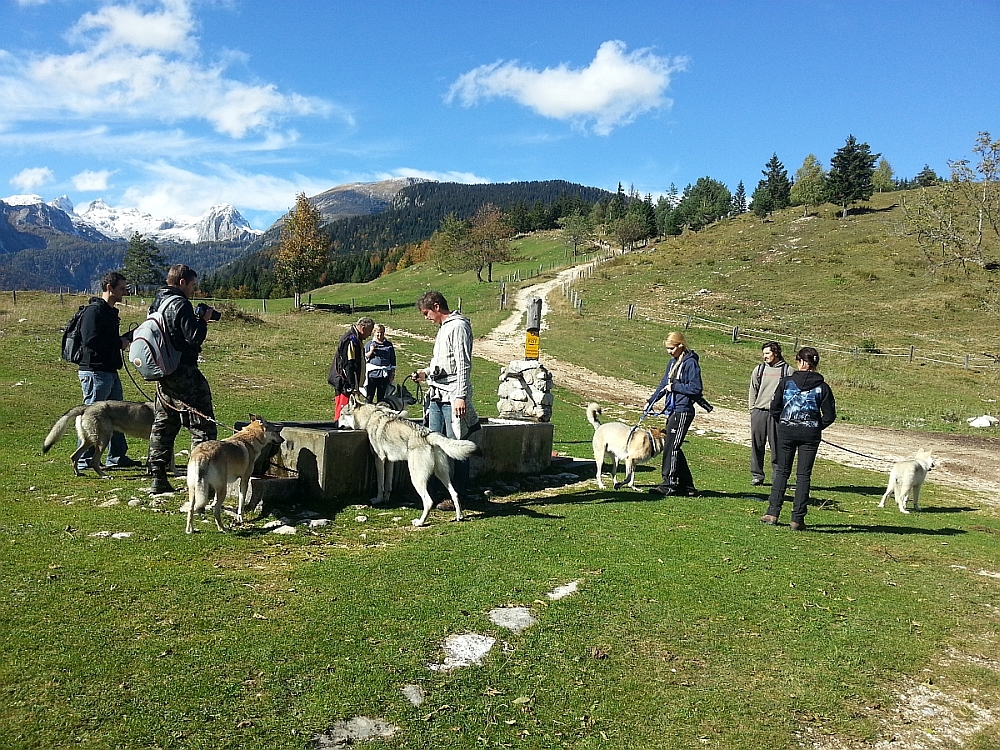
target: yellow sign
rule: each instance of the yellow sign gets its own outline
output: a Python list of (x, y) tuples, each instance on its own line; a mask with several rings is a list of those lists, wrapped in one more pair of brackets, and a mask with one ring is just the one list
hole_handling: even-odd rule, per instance
[(539, 346), (540, 338), (538, 334), (530, 331), (526, 332), (525, 353), (525, 360), (537, 360), (539, 357)]

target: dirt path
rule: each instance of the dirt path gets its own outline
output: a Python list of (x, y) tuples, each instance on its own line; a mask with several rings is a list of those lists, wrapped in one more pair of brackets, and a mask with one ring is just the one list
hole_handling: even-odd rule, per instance
[[(938, 462), (931, 479), (937, 483), (982, 493), (984, 502), (1000, 508), (1000, 439), (879, 428), (853, 424), (837, 423), (824, 432), (824, 439), (857, 453), (894, 460), (914, 455), (920, 448), (931, 447)], [(562, 271), (556, 278), (521, 289), (515, 298), (514, 311), (508, 319), (475, 342), (475, 355), (503, 365), (523, 356), (524, 334), (522, 323), (529, 298), (540, 297), (543, 301), (543, 321), (548, 310), (547, 295), (592, 265), (586, 264)], [(577, 365), (557, 360), (543, 353), (542, 362), (553, 374), (554, 382), (580, 395), (582, 400), (596, 400), (604, 404), (615, 403), (641, 411), (650, 390), (629, 380), (600, 375)], [(711, 431), (723, 439), (749, 446), (749, 418), (747, 412), (717, 407), (711, 414), (699, 411), (692, 429)], [(823, 444), (819, 453), (821, 457), (850, 466), (888, 472), (891, 465), (888, 461), (866, 458)]]

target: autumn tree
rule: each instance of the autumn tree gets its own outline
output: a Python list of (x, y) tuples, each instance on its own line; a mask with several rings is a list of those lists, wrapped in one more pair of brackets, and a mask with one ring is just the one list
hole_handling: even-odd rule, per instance
[(165, 257), (153, 241), (145, 238), (136, 231), (131, 237), (125, 252), (122, 273), (135, 294), (142, 289), (149, 289), (163, 285), (168, 267)]
[(796, 171), (795, 180), (790, 192), (790, 197), (793, 204), (804, 206), (803, 216), (808, 215), (808, 208), (818, 206), (825, 201), (825, 189), (826, 173), (821, 163), (813, 154), (809, 154), (805, 159), (801, 167)]
[(590, 216), (571, 215), (559, 218), (558, 222), (562, 230), (563, 240), (573, 248), (573, 256), (578, 255), (579, 247), (585, 244), (589, 245), (592, 241), (594, 236), (594, 229)]
[(320, 231), (321, 213), (319, 208), (310, 203), (303, 192), (296, 195), (296, 206), (290, 210), (283, 223), (278, 254), (274, 269), (275, 278), (279, 285), (293, 293), (295, 308), (301, 307), (301, 292), (317, 286), (328, 259), (328, 238)]
[(980, 132), (973, 151), (980, 158), (974, 169), (968, 160), (950, 161), (951, 179), (936, 186), (922, 188), (915, 200), (902, 200), (907, 234), (916, 237), (933, 269), (958, 264), (968, 273), (970, 266), (985, 267), (988, 254), (1000, 252), (1000, 140), (993, 140), (988, 132)]
[(892, 167), (887, 160), (883, 157), (879, 162), (873, 176), (873, 183), (874, 189), (878, 192), (888, 192), (894, 189), (894, 175)]
[(857, 202), (870, 199), (874, 189), (873, 184), (874, 165), (881, 154), (872, 154), (867, 143), (858, 143), (854, 136), (850, 134), (844, 146), (837, 151), (831, 160), (831, 165), (826, 184), (827, 190), (826, 199), (842, 207), (844, 219), (848, 216), (850, 206)]
[(453, 214), (446, 216), (431, 239), (431, 258), (435, 265), (442, 270), (458, 272), (475, 270), (478, 281), (483, 282), (482, 271), (487, 270), (487, 280), (492, 282), (492, 268), (495, 263), (514, 262), (518, 257), (509, 243), (514, 231), (509, 216), (493, 204), (484, 204), (469, 222), (461, 221)]

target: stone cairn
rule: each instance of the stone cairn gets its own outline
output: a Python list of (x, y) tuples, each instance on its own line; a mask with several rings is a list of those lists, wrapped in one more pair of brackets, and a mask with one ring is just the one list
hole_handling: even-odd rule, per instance
[(497, 409), (501, 418), (541, 422), (549, 422), (551, 418), (553, 401), (551, 373), (536, 360), (514, 360), (506, 367), (500, 369)]

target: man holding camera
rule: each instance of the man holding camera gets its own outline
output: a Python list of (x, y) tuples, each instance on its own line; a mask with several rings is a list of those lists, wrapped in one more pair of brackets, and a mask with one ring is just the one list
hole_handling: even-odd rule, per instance
[(220, 319), (218, 311), (203, 303), (194, 308), (190, 300), (197, 286), (197, 272), (183, 264), (175, 264), (167, 271), (166, 286), (157, 291), (148, 312), (162, 311), (168, 335), (173, 345), (181, 355), (179, 365), (174, 372), (158, 381), (154, 410), (154, 419), (149, 445), (148, 464), (153, 478), (151, 490), (153, 494), (174, 492), (167, 478), (167, 468), (173, 456), (175, 439), (182, 425), (191, 432), (191, 447), (217, 438), (217, 427), (214, 417), (211, 391), (207, 380), (198, 367), (198, 357), (207, 333), (207, 321)]

